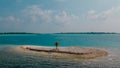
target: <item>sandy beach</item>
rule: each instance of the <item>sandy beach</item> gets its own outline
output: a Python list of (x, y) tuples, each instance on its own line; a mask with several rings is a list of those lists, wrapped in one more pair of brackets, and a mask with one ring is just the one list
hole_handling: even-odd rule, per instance
[(19, 46), (15, 48), (16, 51), (29, 54), (36, 55), (40, 55), (52, 57), (57, 58), (61, 58), (59, 57), (64, 58), (68, 58), (83, 59), (93, 59), (99, 57), (103, 57), (109, 55), (107, 54), (109, 53), (104, 50), (102, 50), (94, 48), (90, 48), (76, 47), (60, 47), (59, 50), (57, 50), (53, 47), (38, 46)]

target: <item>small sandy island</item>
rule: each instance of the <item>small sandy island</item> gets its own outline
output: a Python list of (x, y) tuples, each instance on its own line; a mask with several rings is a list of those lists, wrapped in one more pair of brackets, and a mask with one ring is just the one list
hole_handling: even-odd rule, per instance
[(104, 56), (107, 56), (108, 54), (106, 51), (98, 49), (93, 48), (89, 48), (77, 47), (60, 47), (60, 48), (56, 50), (54, 47), (50, 47), (36, 46), (20, 46), (16, 47), (16, 49), (17, 51), (31, 54), (40, 55), (48, 56), (53, 57), (60, 57), (69, 58), (84, 59), (91, 59)]

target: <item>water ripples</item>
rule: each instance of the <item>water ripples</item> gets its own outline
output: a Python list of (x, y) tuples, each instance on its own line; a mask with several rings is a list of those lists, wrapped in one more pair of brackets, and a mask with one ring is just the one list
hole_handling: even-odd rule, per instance
[(16, 52), (13, 50), (11, 49), (14, 47), (0, 47), (0, 68), (115, 68), (113, 67), (118, 68), (120, 67), (119, 63), (120, 65), (120, 57), (119, 48), (107, 48), (107, 51), (111, 52), (109, 53), (111, 54), (107, 57), (98, 58), (94, 59), (85, 60), (81, 59), (82, 60), (75, 59), (59, 58), (54, 58), (42, 56), (38, 56), (27, 54), (20, 53)]

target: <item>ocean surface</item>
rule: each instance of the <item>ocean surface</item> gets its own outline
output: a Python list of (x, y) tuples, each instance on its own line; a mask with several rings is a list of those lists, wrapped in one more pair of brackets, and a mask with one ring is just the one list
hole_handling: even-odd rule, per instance
[[(0, 68), (120, 68), (120, 34), (2, 34), (4, 35), (0, 35)], [(14, 47), (19, 46), (28, 45), (45, 46), (49, 46), (54, 47), (54, 44), (57, 40), (60, 44), (60, 47), (78, 46), (82, 47), (86, 47), (97, 48), (102, 49), (108, 51), (109, 55), (106, 57), (102, 57), (94, 59), (85, 60), (81, 59), (77, 60), (79, 59), (58, 58), (54, 58), (42, 56), (38, 56), (27, 54), (20, 53), (13, 51)]]

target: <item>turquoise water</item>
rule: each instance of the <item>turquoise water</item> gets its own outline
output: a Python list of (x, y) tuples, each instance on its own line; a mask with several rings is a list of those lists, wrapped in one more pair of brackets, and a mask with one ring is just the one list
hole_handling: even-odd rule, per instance
[(0, 35), (0, 44), (3, 45), (11, 45), (9, 44), (14, 45), (12, 44), (17, 45), (36, 45), (40, 46), (38, 45), (47, 46), (54, 46), (54, 44), (56, 41), (60, 42), (60, 45), (63, 46), (119, 46), (120, 44), (120, 34), (29, 34), (25, 35), (20, 34), (16, 35)]
[[(0, 68), (120, 68), (120, 34), (24, 34), (26, 35), (19, 34), (16, 34), (12, 35), (0, 35)], [(17, 46), (27, 45), (48, 46), (54, 46), (54, 43), (59, 40), (61, 48), (62, 47), (71, 46), (91, 47), (99, 48), (105, 50), (109, 52), (109, 56), (105, 57), (98, 58), (94, 59), (86, 60), (81, 59), (81, 60), (76, 59), (58, 58), (54, 58), (42, 56), (38, 56), (27, 54), (19, 53), (15, 51), (14, 52), (14, 47)]]

